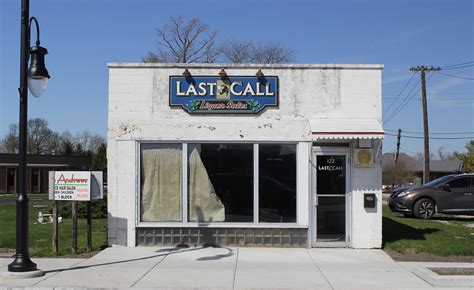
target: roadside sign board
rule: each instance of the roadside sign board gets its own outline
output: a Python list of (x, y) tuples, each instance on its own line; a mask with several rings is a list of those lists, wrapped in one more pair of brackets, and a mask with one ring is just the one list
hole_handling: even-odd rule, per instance
[(76, 201), (88, 201), (92, 199), (103, 199), (103, 173), (100, 171), (51, 171), (49, 174), (49, 200)]
[(54, 171), (53, 187), (54, 195), (54, 200), (86, 201), (90, 200), (91, 175), (90, 172), (64, 171)]

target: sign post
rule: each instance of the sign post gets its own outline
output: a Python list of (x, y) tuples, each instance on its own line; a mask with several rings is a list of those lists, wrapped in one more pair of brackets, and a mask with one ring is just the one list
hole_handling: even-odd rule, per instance
[(49, 199), (54, 201), (53, 210), (53, 217), (54, 215), (52, 241), (53, 253), (58, 253), (58, 201), (71, 201), (72, 213), (72, 243), (71, 248), (73, 253), (77, 254), (77, 201), (87, 201), (87, 251), (92, 251), (92, 212), (91, 199), (103, 199), (103, 171), (55, 171), (49, 173)]

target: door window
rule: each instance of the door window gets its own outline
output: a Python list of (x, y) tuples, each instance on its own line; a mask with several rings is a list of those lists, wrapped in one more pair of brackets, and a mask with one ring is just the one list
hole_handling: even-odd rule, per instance
[(316, 196), (317, 200), (316, 215), (316, 242), (345, 242), (346, 238), (346, 155), (318, 155), (316, 158)]

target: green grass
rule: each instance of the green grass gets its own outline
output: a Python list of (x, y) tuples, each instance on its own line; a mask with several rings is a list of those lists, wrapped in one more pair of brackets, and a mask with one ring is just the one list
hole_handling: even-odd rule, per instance
[(474, 256), (474, 228), (466, 226), (469, 224), (474, 224), (474, 217), (466, 218), (460, 218), (455, 216), (438, 214), (431, 220), (424, 220), (413, 218), (406, 218), (400, 214), (391, 212), (389, 208), (384, 205), (383, 210), (383, 247), (386, 250), (409, 254), (418, 253), (427, 253), (442, 256)]
[[(32, 194), (28, 195), (30, 200), (29, 207), (29, 239), (30, 255), (38, 257), (52, 256), (52, 224), (41, 224), (37, 223), (38, 208), (33, 208), (34, 205), (48, 205), (47, 209), (40, 209), (45, 214), (52, 205), (52, 201), (35, 202), (31, 200), (40, 196)], [(16, 231), (16, 204), (10, 205), (0, 205), (0, 227), (1, 231), (0, 240), (0, 248), (7, 249), (15, 249)], [(59, 250), (58, 255), (71, 255), (72, 222), (71, 219), (65, 219), (59, 226)], [(92, 230), (93, 250), (100, 250), (106, 246), (107, 219), (92, 219)], [(86, 219), (78, 219), (78, 254), (85, 252), (87, 243), (86, 229), (87, 223)], [(17, 197), (10, 195), (10, 199), (14, 199)], [(2, 198), (7, 199), (4, 195)]]

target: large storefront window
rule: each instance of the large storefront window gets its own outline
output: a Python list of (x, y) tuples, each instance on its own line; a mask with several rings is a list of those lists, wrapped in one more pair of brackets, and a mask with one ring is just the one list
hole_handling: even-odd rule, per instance
[(205, 144), (188, 144), (189, 168), (188, 175), (189, 217), (189, 221), (208, 222), (253, 222), (253, 144)]
[(141, 144), (141, 221), (182, 221), (182, 144)]
[(259, 144), (259, 222), (296, 222), (296, 145), (290, 144), (286, 145), (266, 144)]
[[(189, 143), (185, 144), (141, 144), (141, 222), (164, 222), (168, 221), (183, 222), (233, 222), (250, 223), (254, 222), (269, 223), (296, 223), (296, 144), (263, 144), (221, 143)], [(187, 154), (187, 159), (182, 161), (183, 147)], [(183, 172), (187, 173), (187, 180), (183, 180)], [(258, 177), (256, 173), (253, 168), (258, 168)], [(258, 200), (258, 205), (253, 202)], [(258, 186), (254, 185), (258, 180)]]

